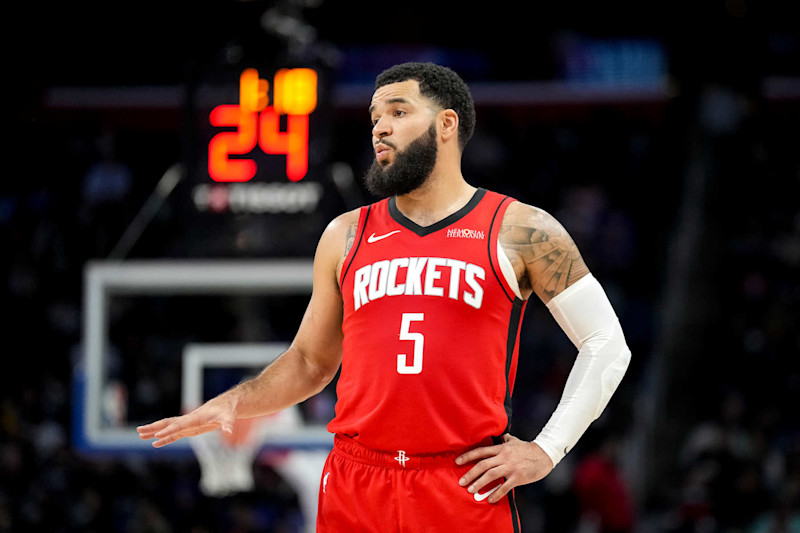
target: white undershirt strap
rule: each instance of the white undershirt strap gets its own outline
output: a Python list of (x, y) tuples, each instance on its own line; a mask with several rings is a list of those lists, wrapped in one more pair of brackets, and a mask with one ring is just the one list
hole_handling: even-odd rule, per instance
[(522, 299), (521, 293), (515, 271), (508, 257), (502, 247), (498, 238), (497, 245), (497, 252), (499, 267), (504, 277), (516, 296), (520, 299)]

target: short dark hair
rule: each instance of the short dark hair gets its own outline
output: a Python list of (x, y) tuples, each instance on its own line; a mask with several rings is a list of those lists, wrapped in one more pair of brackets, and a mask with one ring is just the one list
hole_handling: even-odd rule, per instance
[(445, 109), (453, 109), (459, 117), (458, 140), (462, 151), (473, 134), (475, 126), (476, 118), (473, 98), (467, 85), (459, 75), (449, 68), (429, 62), (408, 62), (390, 67), (379, 74), (376, 79), (375, 90), (385, 85), (411, 80), (418, 81), (421, 94)]

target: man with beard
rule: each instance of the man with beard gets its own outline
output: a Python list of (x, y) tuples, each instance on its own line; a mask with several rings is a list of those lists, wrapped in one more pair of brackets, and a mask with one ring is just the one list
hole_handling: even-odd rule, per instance
[[(379, 74), (370, 107), (375, 160), (365, 177), (369, 191), (388, 198), (337, 217), (324, 231), (315, 254), (313, 293), (292, 346), (256, 378), (246, 381), (186, 415), (139, 427), (140, 436), (159, 446), (218, 428), (230, 433), (234, 420), (270, 414), (302, 401), (326, 387), (341, 365), (335, 416), (327, 428), (335, 434), (334, 447), (322, 472), (317, 531), (428, 531), (454, 527), (461, 531), (520, 531), (512, 488), (542, 479), (561, 460), (604, 409), (626, 370), (631, 356), (613, 308), (565, 229), (545, 211), (469, 184), (461, 174), (461, 156), (475, 126), (474, 102), (466, 85), (451, 69), (428, 63), (406, 63)], [(535, 293), (579, 350), (561, 400), (547, 424), (532, 442), (510, 435), (511, 400), (517, 364), (520, 325), (527, 299)]]

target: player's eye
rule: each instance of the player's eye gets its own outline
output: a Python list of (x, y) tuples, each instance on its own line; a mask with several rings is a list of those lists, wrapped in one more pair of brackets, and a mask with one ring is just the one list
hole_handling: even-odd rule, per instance
[[(397, 109), (392, 112), (392, 116), (397, 117), (402, 117), (406, 115), (407, 113), (405, 110)], [(370, 121), (372, 126), (375, 127), (379, 121), (381, 117), (373, 117)]]

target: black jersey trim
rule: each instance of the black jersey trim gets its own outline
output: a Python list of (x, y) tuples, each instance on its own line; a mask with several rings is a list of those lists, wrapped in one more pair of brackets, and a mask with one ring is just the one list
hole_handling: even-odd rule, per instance
[(356, 229), (361, 232), (358, 235), (358, 239), (349, 262), (341, 277), (340, 285), (343, 287), (346, 276), (350, 268), (353, 263), (356, 256), (365, 232), (365, 228), (366, 228), (371, 211), (372, 205), (368, 205), (364, 221), (363, 227)]
[(431, 234), (444, 228), (452, 224), (462, 218), (475, 208), (484, 196), (487, 190), (479, 187), (473, 195), (469, 202), (463, 207), (454, 213), (443, 219), (429, 226), (421, 226), (412, 221), (402, 214), (396, 205), (396, 197), (391, 197), (388, 202), (388, 208), (390, 216), (399, 224), (421, 237)]
[(513, 531), (513, 533), (520, 533), (521, 529), (517, 506), (515, 501), (514, 488), (507, 495), (510, 509)]
[[(510, 509), (513, 533), (520, 533), (521, 527), (519, 516), (515, 499), (514, 489), (513, 489), (507, 493), (507, 497)], [(499, 445), (504, 443), (502, 437), (497, 436), (493, 436), (492, 441), (494, 445)], [(508, 478), (503, 477), (501, 482), (505, 482)]]
[(519, 330), (523, 307), (525, 302), (519, 298), (515, 298), (510, 315), (507, 340), (506, 361), (505, 369), (506, 387), (506, 391), (504, 405), (507, 416), (507, 421), (506, 432), (510, 432), (512, 420), (512, 402), (510, 380), (511, 367), (516, 346), (517, 334)]

